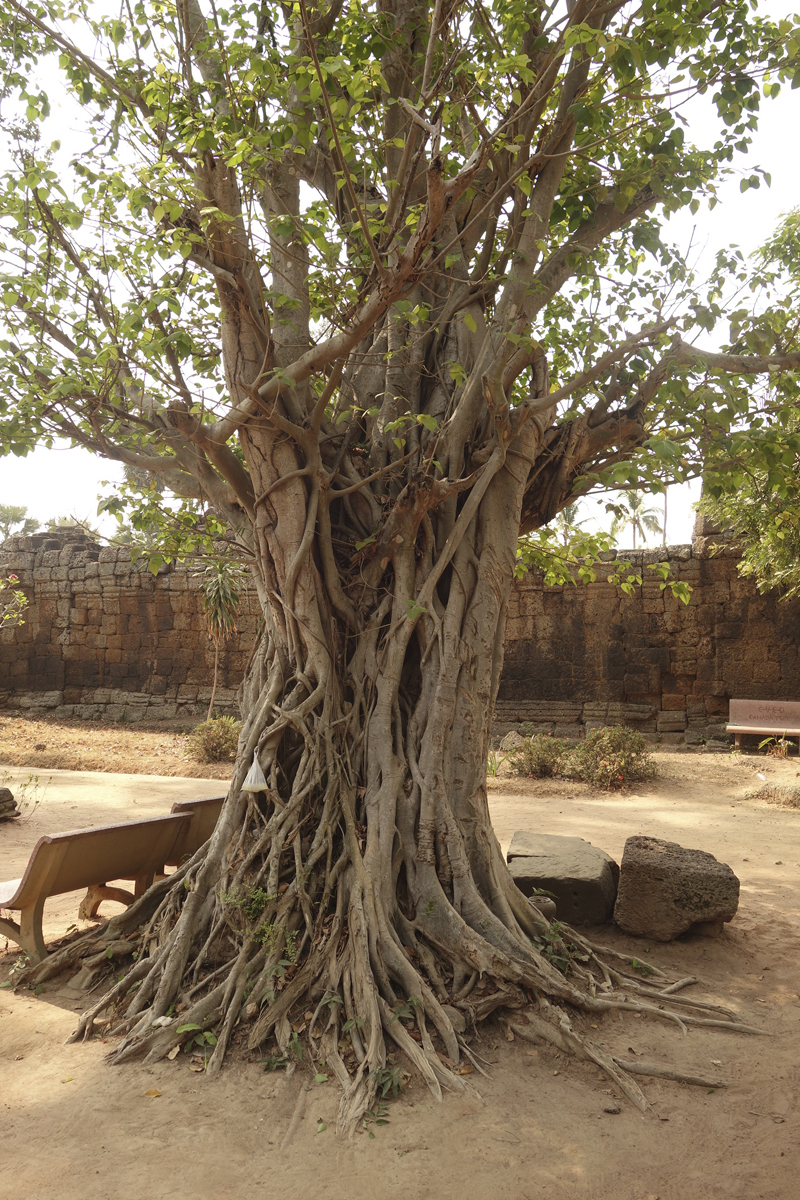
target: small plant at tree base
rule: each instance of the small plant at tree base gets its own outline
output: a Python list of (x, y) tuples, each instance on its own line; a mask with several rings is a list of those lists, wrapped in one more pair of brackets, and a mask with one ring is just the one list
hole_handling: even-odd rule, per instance
[(591, 731), (584, 743), (578, 745), (570, 754), (569, 773), (577, 775), (588, 783), (610, 790), (624, 788), (631, 783), (652, 779), (657, 771), (644, 738), (638, 731), (620, 725)]
[(562, 974), (566, 975), (570, 973), (573, 960), (579, 957), (583, 957), (575, 948), (567, 944), (561, 934), (561, 926), (558, 921), (552, 921), (545, 933), (534, 937), (534, 942), (542, 953)]
[(204, 1067), (207, 1063), (209, 1049), (217, 1045), (217, 1038), (212, 1032), (203, 1030), (201, 1025), (194, 1023), (189, 1023), (178, 1027), (176, 1031), (179, 1035), (190, 1031), (192, 1035), (184, 1045), (184, 1053), (202, 1053)]
[(571, 747), (568, 741), (556, 738), (548, 734), (538, 734), (524, 742), (510, 757), (512, 770), (519, 775), (534, 778), (542, 778), (551, 777), (561, 773), (565, 757), (570, 753)]
[(193, 757), (200, 762), (213, 763), (234, 760), (237, 751), (240, 723), (230, 716), (221, 716), (209, 719), (196, 726), (189, 737), (189, 750)]
[(260, 1064), (263, 1064), (265, 1072), (273, 1072), (278, 1069), (285, 1068), (289, 1063), (289, 1059), (282, 1055), (269, 1054), (263, 1059), (258, 1060)]
[(393, 1099), (397, 1099), (404, 1085), (404, 1073), (398, 1065), (390, 1062), (387, 1066), (371, 1073), (377, 1084), (377, 1093), (383, 1101), (388, 1099), (391, 1092)]
[(226, 909), (232, 909), (240, 911), (250, 924), (254, 924), (262, 914), (268, 902), (277, 898), (276, 894), (271, 894), (259, 887), (244, 888), (237, 892), (223, 892), (220, 898)]

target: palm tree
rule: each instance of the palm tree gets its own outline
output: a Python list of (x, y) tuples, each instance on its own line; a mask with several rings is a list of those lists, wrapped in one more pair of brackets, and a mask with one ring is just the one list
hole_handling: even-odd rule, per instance
[(585, 520), (581, 521), (576, 520), (579, 509), (579, 502), (577, 501), (564, 507), (558, 514), (553, 523), (559, 534), (564, 545), (567, 546), (572, 539), (579, 531)]
[(26, 536), (37, 531), (39, 527), (39, 522), (33, 518), (27, 517), (27, 508), (22, 506), (0, 504), (0, 545), (13, 534), (19, 536)]
[(200, 583), (208, 635), (215, 647), (213, 684), (207, 716), (207, 720), (211, 719), (217, 686), (220, 645), (236, 630), (236, 619), (246, 572), (239, 565), (223, 560), (216, 560), (201, 571)]
[(633, 549), (636, 549), (636, 537), (638, 532), (643, 542), (647, 540), (647, 533), (662, 533), (662, 527), (658, 519), (658, 511), (654, 508), (644, 508), (647, 497), (645, 493), (633, 489), (623, 492), (624, 503), (614, 506), (616, 513), (611, 529), (612, 534), (616, 535), (619, 531), (628, 525), (632, 527), (633, 543)]

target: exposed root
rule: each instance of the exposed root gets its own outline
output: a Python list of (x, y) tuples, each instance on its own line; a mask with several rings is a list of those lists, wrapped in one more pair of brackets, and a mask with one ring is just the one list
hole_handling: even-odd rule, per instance
[(280, 1146), (281, 1152), (285, 1151), (293, 1139), (303, 1117), (306, 1105), (308, 1088), (307, 1083), (303, 1080), (288, 1128)]

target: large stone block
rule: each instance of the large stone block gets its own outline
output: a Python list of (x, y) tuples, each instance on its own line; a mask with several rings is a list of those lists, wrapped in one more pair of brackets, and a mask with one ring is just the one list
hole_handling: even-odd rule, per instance
[(719, 932), (724, 922), (730, 921), (737, 911), (739, 896), (739, 881), (731, 868), (704, 851), (684, 848), (676, 843), (643, 836), (627, 838), (623, 855), (613, 920), (627, 933), (660, 941), (670, 941), (690, 930), (705, 933)]
[(658, 713), (656, 730), (660, 733), (682, 732), (686, 728), (687, 722), (685, 711), (667, 710)]
[(617, 863), (604, 851), (581, 838), (518, 831), (514, 835), (507, 857), (511, 873), (517, 885), (526, 896), (532, 896), (536, 887), (551, 893), (555, 899), (557, 919), (576, 925), (600, 925), (610, 920), (614, 908), (619, 870)]

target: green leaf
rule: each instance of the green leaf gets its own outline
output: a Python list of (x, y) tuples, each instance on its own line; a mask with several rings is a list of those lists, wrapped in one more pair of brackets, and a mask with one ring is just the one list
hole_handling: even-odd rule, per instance
[(412, 601), (409, 601), (407, 606), (406, 613), (407, 619), (411, 622), (415, 622), (420, 615), (427, 614), (428, 610), (424, 607)]

